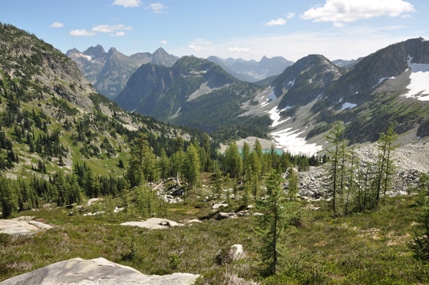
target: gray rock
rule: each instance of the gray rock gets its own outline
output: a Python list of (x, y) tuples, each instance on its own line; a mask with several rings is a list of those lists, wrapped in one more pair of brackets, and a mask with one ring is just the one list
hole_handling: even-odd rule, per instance
[(31, 220), (35, 217), (25, 216), (22, 217), (16, 218), (14, 219), (0, 220), (0, 233), (8, 234), (13, 235), (28, 235), (33, 234), (42, 230), (52, 229), (52, 226), (36, 221)]
[(235, 261), (243, 258), (244, 257), (244, 253), (243, 246), (240, 244), (236, 244), (232, 245), (229, 252), (229, 256), (231, 257), (232, 261)]
[(157, 218), (151, 218), (145, 221), (134, 221), (121, 223), (121, 225), (128, 226), (134, 226), (146, 228), (151, 229), (166, 229), (171, 227), (182, 226), (184, 225), (177, 222), (165, 219)]
[(69, 260), (58, 262), (31, 272), (27, 273), (11, 278), (0, 283), (2, 285), (13, 285), (17, 284), (24, 285), (54, 285), (58, 284), (67, 285), (136, 285), (142, 284), (149, 285), (165, 285), (169, 284), (188, 285), (194, 284), (199, 275), (184, 273), (176, 273), (169, 275), (145, 275), (132, 268), (111, 262), (103, 258), (98, 258), (89, 260), (85, 260), (80, 258), (75, 258)]
[(221, 202), (222, 203), (215, 204), (211, 207), (214, 209), (218, 209), (222, 207), (228, 207), (228, 204)]

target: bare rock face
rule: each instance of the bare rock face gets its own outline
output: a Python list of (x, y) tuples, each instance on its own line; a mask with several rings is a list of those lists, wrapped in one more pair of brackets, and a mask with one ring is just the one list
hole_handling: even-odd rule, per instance
[(146, 275), (141, 273), (133, 268), (117, 264), (109, 261), (103, 258), (99, 258), (88, 260), (79, 258), (72, 259), (52, 264), (43, 268), (11, 278), (0, 283), (0, 285), (13, 285), (17, 284), (24, 285), (53, 285), (57, 284), (68, 285), (137, 285), (141, 284), (150, 285), (165, 285), (169, 284), (184, 285), (189, 285), (194, 284), (199, 275), (184, 273), (176, 273), (168, 275)]

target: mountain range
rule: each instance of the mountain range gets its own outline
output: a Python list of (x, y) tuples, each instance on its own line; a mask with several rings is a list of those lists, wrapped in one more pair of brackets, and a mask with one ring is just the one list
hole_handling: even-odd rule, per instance
[(252, 82), (260, 81), (269, 77), (276, 76), (280, 74), (289, 66), (294, 63), (282, 57), (278, 57), (268, 58), (265, 55), (259, 62), (254, 60), (232, 59), (234, 58), (223, 59), (215, 56), (211, 56), (206, 59), (219, 65), (226, 71), (235, 77), (243, 81)]
[(320, 150), (325, 142), (323, 134), (330, 129), (332, 123), (337, 120), (346, 122), (346, 136), (352, 142), (375, 141), (381, 132), (385, 131), (389, 125), (393, 124), (396, 132), (406, 137), (406, 142), (427, 135), (429, 105), (427, 104), (429, 88), (427, 81), (429, 59), (428, 42), (421, 38), (417, 38), (394, 44), (349, 64), (348, 68), (340, 67), (339, 61), (335, 64), (322, 55), (308, 55), (288, 67), (265, 87), (260, 87), (234, 78), (218, 65), (197, 57), (185, 57), (180, 59), (171, 68), (160, 68), (150, 64), (143, 65), (131, 77), (123, 91), (115, 98), (115, 102), (126, 110), (139, 112), (167, 122), (201, 128), (207, 131), (213, 131), (224, 126), (237, 126), (269, 133), (279, 147), (290, 149), (305, 143), (312, 146), (311, 151)]
[(108, 98), (113, 98), (119, 94), (125, 86), (130, 76), (143, 64), (150, 62), (157, 65), (166, 66), (172, 66), (178, 58), (176, 56), (168, 54), (164, 49), (159, 48), (152, 54), (148, 52), (142, 53), (137, 53), (130, 56), (126, 56), (114, 48), (110, 48), (107, 53), (101, 45), (89, 48), (82, 53), (75, 48), (67, 51), (66, 55), (75, 61), (84, 75), (94, 86), (97, 91)]

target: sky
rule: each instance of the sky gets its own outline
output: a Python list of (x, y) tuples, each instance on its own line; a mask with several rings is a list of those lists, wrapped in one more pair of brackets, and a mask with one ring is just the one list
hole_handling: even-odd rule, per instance
[(29, 32), (64, 52), (73, 48), (83, 51), (100, 43), (107, 52), (112, 47), (127, 55), (139, 52), (153, 52), (160, 47), (177, 56), (192, 55), (204, 58), (212, 55), (224, 58), (238, 58), (259, 60), (264, 56), (270, 57), (281, 56), (289, 60), (295, 61), (310, 54), (322, 54), (331, 60), (340, 59), (349, 60), (368, 55), (391, 44), (417, 37), (429, 38), (429, 2), (425, 0), (304, 0), (296, 1), (284, 0), (137, 0), (2, 0), (0, 7), (0, 22), (10, 24)]

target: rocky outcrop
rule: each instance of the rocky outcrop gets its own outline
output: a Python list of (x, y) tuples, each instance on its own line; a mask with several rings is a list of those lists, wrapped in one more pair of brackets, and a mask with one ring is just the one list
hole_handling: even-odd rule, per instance
[(121, 225), (126, 226), (134, 226), (146, 228), (151, 229), (166, 229), (172, 227), (183, 226), (183, 224), (177, 223), (177, 222), (165, 219), (157, 218), (151, 218), (145, 221), (134, 221), (121, 223)]
[(34, 217), (28, 216), (25, 216), (13, 219), (0, 220), (0, 233), (12, 235), (30, 235), (38, 232), (43, 230), (47, 230), (53, 227), (49, 225), (38, 221), (33, 221)]
[(168, 275), (145, 275), (132, 268), (111, 262), (103, 258), (98, 258), (89, 260), (85, 260), (80, 258), (75, 258), (69, 260), (58, 262), (37, 270), (11, 278), (0, 283), (2, 285), (13, 285), (17, 284), (24, 285), (51, 285), (55, 284), (70, 285), (126, 285), (132, 284), (159, 285), (175, 284), (178, 285), (189, 285), (194, 284), (199, 275), (184, 273), (176, 273)]

